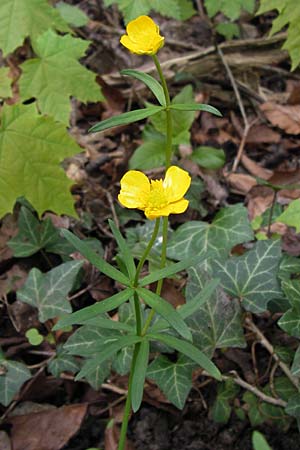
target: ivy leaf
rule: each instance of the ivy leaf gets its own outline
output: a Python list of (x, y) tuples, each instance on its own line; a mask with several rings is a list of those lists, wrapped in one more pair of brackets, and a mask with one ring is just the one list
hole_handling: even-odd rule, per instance
[[(217, 287), (212, 293), (210, 297), (197, 310), (185, 320), (192, 332), (194, 345), (211, 358), (216, 348), (233, 347), (245, 347), (244, 335), (242, 325), (241, 309), (237, 300), (230, 300), (221, 288)], [(203, 289), (209, 277), (203, 270), (203, 264), (192, 267), (188, 271), (188, 282), (186, 288), (186, 305), (188, 306), (193, 300)]]
[(291, 372), (293, 376), (299, 377), (300, 375), (300, 346), (299, 346), (296, 351), (294, 357), (293, 363), (291, 368)]
[(283, 213), (276, 218), (276, 222), (281, 222), (291, 227), (295, 227), (296, 231), (296, 233), (300, 233), (300, 199), (296, 199), (291, 202), (288, 206)]
[(52, 27), (57, 30), (66, 32), (71, 30), (56, 9), (50, 6), (48, 0), (1, 0), (0, 9), (0, 48), (5, 56), (10, 53), (18, 47), (23, 44), (24, 39), (28, 36), (32, 39), (34, 39), (45, 31)]
[(56, 357), (48, 362), (48, 369), (53, 376), (59, 378), (62, 372), (69, 372), (74, 374), (79, 371), (80, 367), (79, 363), (74, 356), (70, 355), (60, 346), (57, 349)]
[(289, 280), (282, 283), (282, 287), (285, 294), (291, 305), (291, 307), (281, 318), (278, 323), (281, 328), (289, 334), (296, 337), (300, 337), (300, 280)]
[(5, 359), (3, 354), (0, 349), (0, 368), (1, 372), (0, 377), (0, 403), (7, 407), (12, 400), (14, 396), (19, 390), (24, 383), (31, 378), (31, 373), (24, 364), (18, 362), (12, 361)]
[(119, 339), (120, 339), (121, 335), (119, 331), (115, 330), (104, 329), (97, 326), (89, 325), (84, 325), (74, 332), (68, 340), (64, 345), (64, 350), (69, 353), (81, 356), (89, 356), (96, 353), (101, 351), (104, 347), (110, 344)]
[(124, 15), (125, 21), (127, 23), (132, 20), (141, 15), (148, 15), (150, 11), (154, 10), (164, 16), (174, 18), (178, 20), (185, 20), (191, 17), (195, 12), (191, 0), (165, 0), (162, 2), (159, 0), (104, 0), (104, 5), (109, 6), (114, 3), (118, 5), (123, 15)]
[(8, 98), (12, 96), (12, 92), (11, 85), (13, 80), (8, 77), (9, 71), (10, 71), (9, 68), (5, 67), (1, 67), (3, 68), (0, 68), (0, 97), (1, 99), (6, 98)]
[(285, 412), (289, 415), (295, 417), (297, 421), (298, 425), (299, 428), (300, 424), (300, 394), (298, 393), (296, 393), (289, 399), (287, 407), (285, 408)]
[(73, 199), (69, 190), (72, 183), (66, 176), (60, 164), (65, 158), (78, 153), (82, 150), (69, 135), (63, 125), (55, 122), (52, 118), (38, 115), (35, 104), (27, 106), (17, 104), (13, 106), (4, 105), (2, 110), (0, 132), (0, 157), (1, 161), (0, 172), (0, 217), (12, 211), (17, 198), (23, 196), (30, 202), (39, 215), (48, 209), (60, 214), (76, 215), (73, 204)]
[[(110, 362), (111, 361), (107, 360), (106, 361), (96, 364), (93, 369), (87, 374), (85, 376), (86, 381), (91, 385), (94, 390), (99, 390), (101, 386), (110, 373)], [(91, 361), (92, 360), (88, 359), (83, 366), (82, 369), (85, 370), (85, 366), (89, 365)]]
[(214, 17), (217, 13), (222, 12), (226, 16), (232, 20), (235, 20), (240, 17), (242, 9), (247, 11), (253, 13), (255, 5), (255, 0), (205, 0), (205, 6), (207, 10), (209, 17)]
[(99, 85), (95, 81), (96, 74), (90, 71), (78, 62), (79, 58), (83, 57), (89, 45), (89, 41), (73, 37), (70, 35), (60, 36), (50, 29), (33, 41), (32, 45), (37, 58), (28, 60), (21, 65), (22, 73), (20, 80), (20, 94), (23, 101), (35, 97), (42, 113), (53, 117), (57, 120), (67, 124), (69, 123), (69, 117), (71, 109), (70, 98), (72, 95), (82, 102), (103, 100)]
[(239, 392), (240, 388), (234, 383), (232, 379), (229, 379), (224, 382), (218, 385), (218, 389), (217, 396), (212, 408), (212, 417), (215, 422), (220, 423), (227, 423), (230, 417), (232, 408), (229, 402), (235, 398)]
[(254, 313), (261, 313), (267, 309), (267, 304), (270, 300), (283, 297), (278, 283), (277, 274), (281, 257), (281, 249), (280, 240), (268, 241), (259, 241), (255, 244), (254, 248), (242, 256), (238, 257), (233, 257), (225, 262), (216, 259), (214, 262), (216, 269), (215, 275), (221, 279), (221, 283), (226, 292), (240, 300), (245, 309)]
[(83, 263), (82, 261), (71, 261), (60, 265), (44, 274), (35, 268), (31, 270), (24, 286), (17, 293), (18, 299), (39, 309), (39, 319), (42, 323), (51, 318), (72, 312), (71, 305), (67, 299), (67, 295), (72, 288), (78, 273)]
[(172, 402), (178, 409), (183, 409), (187, 397), (192, 387), (192, 372), (195, 367), (195, 363), (185, 356), (181, 354), (175, 363), (164, 356), (157, 357), (149, 366), (147, 372), (147, 378), (154, 380), (170, 402)]
[(272, 35), (279, 31), (284, 27), (288, 26), (287, 35), (287, 39), (283, 46), (289, 53), (292, 61), (292, 71), (300, 64), (300, 37), (299, 32), (300, 10), (300, 3), (296, 0), (287, 0), (283, 1), (277, 0), (261, 0), (259, 9), (257, 15), (276, 9), (279, 13), (278, 17), (273, 20), (271, 31), (270, 35)]
[(211, 257), (213, 256), (217, 258), (221, 255), (228, 254), (232, 247), (238, 244), (251, 240), (253, 237), (253, 232), (250, 226), (247, 215), (247, 209), (240, 204), (221, 209), (211, 224), (200, 221), (190, 221), (179, 227), (172, 235), (169, 242), (167, 254), (171, 259), (182, 259), (202, 254)]

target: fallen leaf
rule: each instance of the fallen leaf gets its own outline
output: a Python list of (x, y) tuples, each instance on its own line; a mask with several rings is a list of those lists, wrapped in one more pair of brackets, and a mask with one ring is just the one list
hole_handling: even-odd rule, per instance
[(246, 199), (247, 203), (247, 207), (250, 221), (254, 219), (255, 217), (260, 216), (271, 206), (274, 195), (273, 190), (267, 186), (257, 185), (252, 188), (249, 192)]
[(13, 267), (0, 276), (0, 297), (7, 294), (8, 293), (14, 291), (14, 292), (21, 288), (23, 285), (28, 275), (26, 271), (16, 264)]
[(87, 404), (78, 404), (65, 406), (36, 413), (28, 414), (12, 417), (8, 419), (12, 426), (11, 437), (14, 450), (59, 450), (67, 444), (71, 437), (75, 435), (78, 431), (86, 414), (87, 408)]
[(300, 105), (282, 105), (271, 102), (267, 102), (260, 105), (260, 108), (264, 113), (267, 118), (273, 125), (278, 127), (282, 129), (286, 132), (290, 134), (295, 134), (295, 135), (300, 133)]
[(251, 144), (268, 143), (272, 144), (277, 143), (281, 140), (281, 134), (273, 130), (268, 126), (266, 125), (261, 124), (259, 125), (253, 125), (250, 130), (247, 136), (246, 143)]
[(254, 161), (250, 159), (247, 155), (243, 154), (241, 158), (241, 161), (243, 165), (250, 173), (256, 177), (259, 177), (265, 180), (269, 180), (273, 173), (273, 171), (266, 169), (262, 167)]
[(2, 219), (2, 224), (0, 230), (0, 262), (10, 259), (13, 255), (13, 251), (7, 246), (7, 242), (18, 233), (17, 222), (16, 218), (13, 215), (9, 214)]
[(254, 177), (251, 176), (251, 175), (239, 173), (231, 173), (226, 176), (226, 181), (230, 184), (231, 188), (232, 191), (239, 194), (246, 195), (257, 183)]

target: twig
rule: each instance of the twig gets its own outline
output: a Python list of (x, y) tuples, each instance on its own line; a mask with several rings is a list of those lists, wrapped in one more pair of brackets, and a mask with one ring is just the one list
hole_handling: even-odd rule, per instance
[(256, 335), (260, 342), (262, 346), (266, 348), (267, 351), (271, 354), (273, 358), (278, 364), (281, 369), (289, 379), (293, 385), (297, 388), (298, 391), (299, 387), (299, 382), (292, 374), (289, 368), (285, 363), (281, 361), (277, 354), (276, 354), (272, 345), (258, 328), (249, 317), (245, 319), (245, 323), (249, 329), (251, 329)]

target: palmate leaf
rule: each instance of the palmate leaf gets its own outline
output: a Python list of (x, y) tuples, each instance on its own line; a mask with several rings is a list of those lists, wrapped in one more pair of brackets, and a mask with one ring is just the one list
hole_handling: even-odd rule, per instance
[(179, 260), (197, 255), (205, 257), (220, 257), (220, 255), (227, 255), (231, 249), (237, 244), (249, 241), (253, 238), (253, 232), (250, 226), (247, 209), (240, 204), (238, 204), (220, 210), (211, 224), (200, 221), (194, 221), (188, 222), (178, 228), (172, 235), (170, 239), (167, 251), (168, 257)]
[(35, 268), (31, 270), (24, 286), (17, 293), (18, 299), (39, 309), (39, 320), (42, 322), (54, 317), (63, 315), (71, 312), (72, 310), (70, 303), (67, 299), (67, 295), (72, 288), (79, 271), (83, 263), (82, 261), (71, 261), (60, 265), (49, 271), (48, 273), (44, 274)]
[(0, 403), (7, 407), (12, 400), (14, 396), (19, 390), (24, 383), (31, 378), (31, 373), (24, 364), (18, 362), (7, 360), (5, 359), (3, 354), (0, 349), (0, 366), (1, 370), (0, 381)]
[(108, 6), (114, 3), (118, 5), (123, 15), (124, 15), (125, 21), (127, 23), (132, 20), (141, 15), (148, 15), (152, 10), (156, 11), (162, 15), (174, 18), (178, 20), (185, 20), (189, 18), (196, 13), (190, 0), (164, 0), (163, 2), (159, 0), (104, 0), (104, 4)]
[(12, 212), (16, 199), (24, 195), (40, 215), (47, 210), (51, 210), (58, 214), (76, 215), (73, 204), (73, 199), (69, 189), (72, 183), (66, 176), (64, 171), (59, 164), (66, 158), (81, 152), (81, 149), (69, 135), (63, 125), (55, 122), (52, 118), (41, 116), (37, 113), (35, 104), (26, 106), (17, 104), (13, 106), (4, 105), (1, 116), (0, 139), (0, 157), (1, 161), (0, 172), (0, 217), (7, 213)]
[(224, 263), (222, 260), (213, 261), (216, 269), (215, 274), (221, 279), (221, 283), (226, 292), (240, 300), (242, 305), (245, 309), (254, 313), (261, 313), (267, 309), (267, 303), (271, 300), (283, 297), (277, 278), (277, 274), (281, 257), (281, 248), (279, 240), (269, 241), (259, 241), (255, 244), (254, 248), (242, 256), (238, 257), (232, 257)]
[(195, 367), (195, 363), (185, 356), (184, 355), (180, 355), (177, 361), (173, 362), (164, 356), (157, 357), (149, 366), (147, 372), (147, 377), (154, 380), (170, 402), (172, 402), (178, 409), (183, 409), (187, 397), (192, 387), (192, 372)]
[(39, 108), (43, 114), (47, 114), (68, 125), (71, 108), (70, 99), (71, 95), (83, 102), (92, 101), (96, 102), (104, 99), (99, 86), (95, 81), (96, 75), (78, 62), (78, 59), (83, 57), (89, 45), (89, 41), (73, 37), (70, 35), (60, 36), (51, 30), (48, 30), (37, 38), (33, 40), (32, 45), (37, 57), (33, 59), (30, 59), (21, 65), (22, 73), (20, 80), (20, 92), (22, 100), (27, 100), (33, 97), (37, 99)]
[(34, 39), (45, 31), (52, 27), (53, 28), (60, 31), (70, 31), (67, 24), (56, 9), (50, 6), (48, 0), (1, 0), (0, 5), (0, 48), (5, 56), (10, 53), (18, 47), (23, 44), (24, 39), (28, 36), (32, 39)]
[[(211, 278), (203, 271), (203, 266), (200, 264), (189, 269), (188, 272), (189, 277), (186, 288), (186, 305), (179, 309), (188, 309), (190, 303), (193, 307), (194, 312), (190, 314), (186, 321), (192, 333), (194, 345), (211, 358), (216, 348), (237, 347), (241, 348), (245, 346), (244, 333), (243, 333), (241, 308), (237, 300), (230, 300), (221, 287), (216, 287), (215, 281), (206, 282)], [(197, 309), (195, 299), (199, 298), (199, 291), (207, 301), (200, 303)], [(205, 292), (212, 294), (208, 298), (204, 296)]]

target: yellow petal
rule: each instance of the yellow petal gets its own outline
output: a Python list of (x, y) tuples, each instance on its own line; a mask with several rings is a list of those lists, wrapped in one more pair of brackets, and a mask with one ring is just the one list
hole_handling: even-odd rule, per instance
[(153, 220), (160, 217), (168, 216), (171, 214), (179, 214), (185, 212), (188, 207), (189, 203), (189, 201), (185, 199), (182, 199), (178, 201), (170, 204), (162, 208), (155, 208), (147, 206), (145, 209), (145, 214), (148, 219)]
[(127, 34), (133, 38), (141, 38), (145, 36), (154, 35), (158, 33), (158, 28), (154, 21), (148, 16), (143, 15), (129, 22), (126, 28), (126, 30)]
[(170, 204), (169, 206), (170, 214), (179, 214), (185, 212), (188, 207), (189, 203), (189, 201), (185, 199), (182, 199), (178, 201)]
[(126, 173), (122, 178), (120, 182), (121, 186), (121, 190), (118, 199), (121, 204), (125, 207), (129, 208), (133, 208), (144, 209), (147, 203), (150, 191), (150, 183), (146, 175), (141, 172), (132, 170)]
[(191, 182), (191, 178), (188, 173), (184, 170), (176, 166), (171, 166), (167, 171), (163, 184), (166, 194), (169, 203), (177, 202), (178, 200), (182, 199), (185, 194), (189, 188)]
[(135, 42), (131, 40), (129, 36), (125, 35), (123, 35), (120, 40), (120, 43), (129, 50), (134, 53), (139, 54), (143, 54), (144, 52), (142, 51), (141, 53), (140, 44)]

